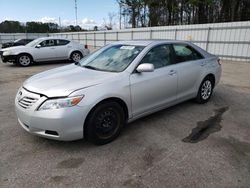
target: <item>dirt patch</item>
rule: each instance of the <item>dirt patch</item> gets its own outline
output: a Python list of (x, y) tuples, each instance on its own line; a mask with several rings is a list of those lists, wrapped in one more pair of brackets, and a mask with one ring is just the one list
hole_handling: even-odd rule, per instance
[(28, 78), (32, 76), (33, 75), (18, 75), (20, 76), (16, 76), (13, 78), (6, 78), (2, 80), (0, 80), (0, 85), (12, 83), (10, 82), (20, 82), (21, 81), (22, 82)]
[(208, 119), (204, 121), (201, 121), (197, 122), (197, 127), (196, 127), (193, 129), (191, 134), (182, 140), (183, 142), (196, 143), (205, 139), (212, 133), (220, 131), (222, 127), (221, 126), (220, 124), (222, 120), (222, 115), (230, 108), (228, 107), (223, 107), (215, 110), (215, 115), (212, 116)]
[(58, 163), (57, 167), (60, 168), (78, 168), (84, 161), (84, 159), (82, 158), (69, 158), (71, 159), (64, 160), (59, 163)]
[(125, 181), (124, 181), (122, 185), (123, 187), (132, 188), (141, 188), (146, 187), (142, 184), (144, 183), (142, 183), (138, 180), (134, 179), (129, 179)]
[(58, 183), (62, 181), (67, 177), (64, 176), (54, 176), (50, 178), (50, 180), (55, 182)]

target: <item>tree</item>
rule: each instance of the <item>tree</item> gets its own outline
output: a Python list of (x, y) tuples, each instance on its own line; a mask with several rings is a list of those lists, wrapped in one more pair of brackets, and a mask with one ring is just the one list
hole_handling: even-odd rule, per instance
[(10, 21), (6, 20), (0, 23), (0, 32), (5, 33), (14, 33), (23, 32), (25, 31), (25, 27), (24, 26), (19, 23), (21, 22), (15, 21)]
[(132, 27), (156, 26), (165, 25), (191, 24), (210, 23), (220, 22), (237, 21), (241, 21), (250, 20), (250, 0), (185, 0), (117, 0), (122, 10), (120, 11), (121, 17), (126, 18), (127, 16)]
[(103, 22), (103, 27), (104, 27), (108, 30), (112, 30), (115, 25), (115, 20), (116, 14), (112, 12), (109, 12), (108, 15), (108, 19), (107, 21), (104, 17)]

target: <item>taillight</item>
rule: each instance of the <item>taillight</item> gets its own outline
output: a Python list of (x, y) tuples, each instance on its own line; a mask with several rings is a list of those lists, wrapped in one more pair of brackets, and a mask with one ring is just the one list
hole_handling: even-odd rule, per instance
[(88, 45), (84, 45), (84, 48), (87, 49), (88, 49)]
[(217, 59), (218, 64), (221, 65), (221, 63), (220, 59)]

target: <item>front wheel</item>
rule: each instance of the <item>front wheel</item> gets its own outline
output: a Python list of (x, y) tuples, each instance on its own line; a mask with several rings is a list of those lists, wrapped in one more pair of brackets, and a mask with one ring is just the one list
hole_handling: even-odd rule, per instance
[(23, 67), (27, 67), (28, 66), (32, 63), (32, 59), (30, 55), (24, 54), (22, 54), (18, 56), (17, 59), (17, 64)]
[(203, 104), (201, 103), (205, 103), (208, 102), (211, 97), (211, 96), (213, 92), (213, 83), (211, 78), (207, 77), (202, 81), (202, 82), (199, 88), (199, 89), (196, 99), (197, 102)]
[(75, 62), (79, 62), (83, 57), (83, 55), (79, 52), (72, 52), (71, 56), (71, 60), (73, 60)]
[(109, 101), (103, 103), (99, 105), (92, 111), (87, 119), (85, 132), (86, 130), (86, 136), (89, 141), (93, 143), (98, 145), (102, 145), (108, 143), (112, 141), (118, 137), (125, 123), (125, 116), (123, 108), (117, 103), (115, 102)]

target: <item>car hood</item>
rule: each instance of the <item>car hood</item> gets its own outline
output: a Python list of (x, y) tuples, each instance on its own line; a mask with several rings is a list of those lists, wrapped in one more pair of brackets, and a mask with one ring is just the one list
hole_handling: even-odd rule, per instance
[(26, 80), (23, 85), (24, 88), (32, 92), (42, 94), (48, 97), (61, 97), (70, 95), (73, 92), (77, 90), (82, 89), (96, 85), (106, 82), (110, 78), (115, 76), (119, 73), (106, 72), (93, 70), (78, 66), (74, 64), (69, 65), (53, 69), (35, 75)]
[(6, 51), (11, 51), (16, 52), (23, 51), (30, 48), (26, 46), (11, 46), (13, 47), (8, 47), (0, 50), (3, 52)]

